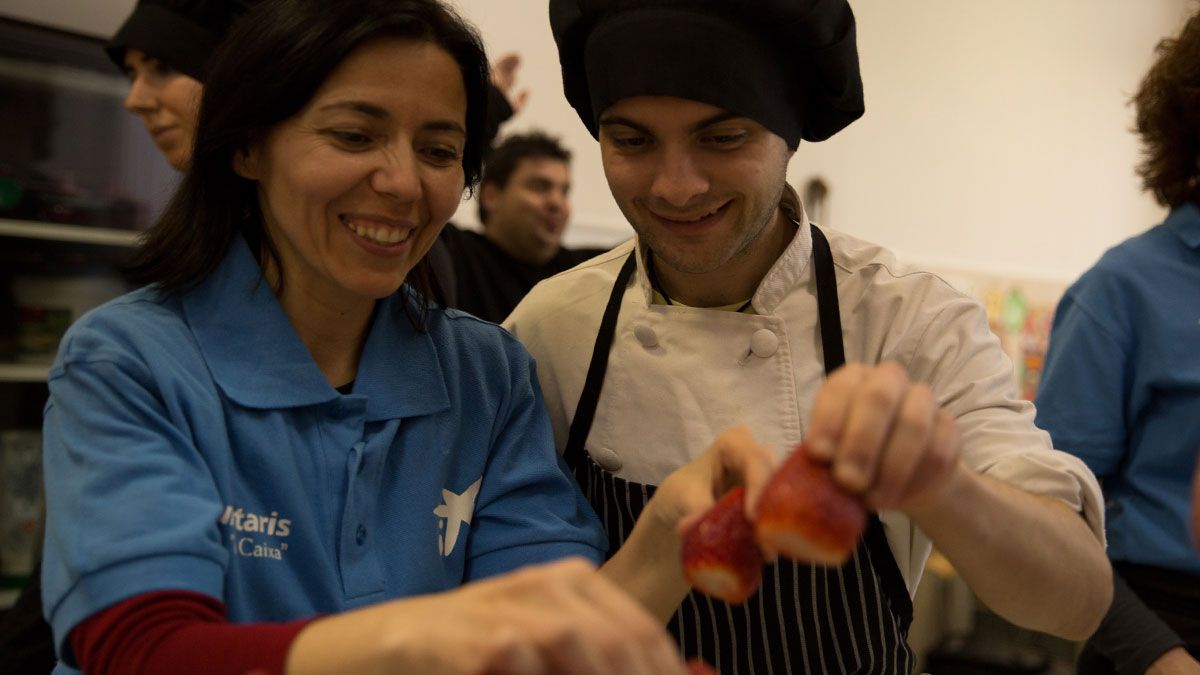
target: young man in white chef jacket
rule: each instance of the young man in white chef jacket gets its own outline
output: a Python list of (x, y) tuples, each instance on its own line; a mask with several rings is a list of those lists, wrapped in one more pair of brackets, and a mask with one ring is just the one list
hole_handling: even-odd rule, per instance
[(1010, 363), (989, 329), (983, 308), (932, 274), (900, 264), (882, 247), (810, 223), (784, 175), (801, 139), (823, 141), (864, 112), (852, 13), (844, 0), (712, 0), (707, 2), (550, 0), (567, 97), (600, 144), (604, 168), (614, 198), (637, 234), (636, 239), (535, 287), (505, 323), (533, 354), (558, 443), (608, 530), (613, 547), (620, 545), (649, 493), (665, 476), (703, 450), (722, 429), (741, 423), (783, 456), (804, 439), (809, 453), (831, 463), (833, 478), (877, 513), (852, 560), (840, 568), (783, 563), (767, 568), (760, 591), (741, 607), (690, 594), (681, 575), (669, 602), (651, 609), (668, 618), (687, 656), (702, 656), (723, 672), (840, 672), (848, 663), (870, 673), (910, 673), (914, 656), (907, 644), (912, 597), (933, 544), (946, 556), (985, 604), (1013, 623), (1073, 640), (1093, 632), (1110, 602), (1111, 571), (1105, 559), (1101, 494), (1092, 473), (1075, 458), (1052, 449), (1048, 436), (1033, 425), (1033, 406), (1017, 397)]

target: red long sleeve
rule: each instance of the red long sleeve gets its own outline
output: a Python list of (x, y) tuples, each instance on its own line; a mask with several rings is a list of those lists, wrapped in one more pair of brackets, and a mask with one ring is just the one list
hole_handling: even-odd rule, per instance
[(90, 617), (71, 632), (70, 641), (79, 668), (90, 675), (126, 674), (131, 675), (282, 675), (290, 646), (296, 635), (311, 619), (285, 623), (232, 624), (227, 621), (223, 604), (205, 595), (182, 591), (164, 591), (135, 596)]

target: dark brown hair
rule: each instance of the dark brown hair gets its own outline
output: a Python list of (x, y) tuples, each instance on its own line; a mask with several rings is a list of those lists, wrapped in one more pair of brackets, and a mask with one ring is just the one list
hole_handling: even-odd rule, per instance
[[(272, 128), (298, 113), (337, 66), (358, 47), (375, 38), (386, 36), (433, 42), (450, 54), (458, 65), (467, 95), (467, 137), (462, 160), (466, 187), (472, 190), (479, 180), (484, 145), (488, 65), (479, 35), (440, 0), (266, 0), (237, 23), (213, 58), (203, 94), (192, 161), (175, 195), (136, 253), (127, 271), (135, 283), (155, 283), (166, 292), (185, 290), (203, 281), (217, 268), (238, 236), (244, 237), (261, 264), (281, 265), (278, 253), (263, 224), (255, 182), (239, 177), (232, 169), (232, 158), (266, 136)], [(423, 328), (429, 297), (438, 287), (425, 257), (409, 273), (412, 303), (405, 303), (405, 310), (416, 327)]]
[[(493, 184), (502, 189), (506, 187), (509, 180), (521, 161), (527, 159), (551, 159), (560, 161), (566, 164), (570, 163), (571, 153), (561, 145), (558, 139), (540, 132), (508, 136), (504, 141), (489, 152), (484, 167), (481, 184)], [(480, 222), (485, 224), (489, 214), (483, 205), (483, 199), (477, 199), (477, 205)]]
[(1157, 47), (1158, 58), (1145, 77), (1133, 101), (1137, 107), (1136, 130), (1141, 136), (1144, 157), (1138, 168), (1145, 189), (1152, 192), (1159, 203), (1172, 209), (1188, 202), (1200, 203), (1200, 13), (1190, 18), (1177, 38), (1162, 40)]

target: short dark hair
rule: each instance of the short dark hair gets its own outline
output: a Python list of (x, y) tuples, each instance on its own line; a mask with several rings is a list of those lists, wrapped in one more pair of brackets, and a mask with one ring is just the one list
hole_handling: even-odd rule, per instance
[[(481, 184), (492, 184), (503, 189), (522, 160), (533, 158), (550, 158), (570, 164), (571, 153), (561, 145), (558, 139), (542, 132), (531, 132), (508, 136), (503, 142), (493, 148), (487, 156), (482, 178)], [(481, 224), (487, 220), (488, 214), (481, 199), (477, 199), (478, 214)]]
[[(237, 23), (214, 56), (204, 89), (191, 164), (170, 203), (133, 258), (128, 270), (135, 283), (154, 283), (167, 292), (183, 290), (203, 281), (218, 267), (238, 235), (244, 236), (260, 263), (282, 263), (263, 223), (255, 182), (240, 177), (232, 168), (233, 157), (266, 137), (270, 130), (299, 112), (338, 65), (356, 49), (374, 38), (393, 37), (432, 42), (447, 51), (459, 66), (467, 97), (466, 125), (467, 135), (462, 161), (466, 188), (472, 191), (480, 176), (484, 148), (488, 63), (478, 33), (440, 0), (265, 0)], [(422, 259), (409, 275), (410, 286), (417, 291), (415, 325), (423, 327), (429, 296), (437, 286), (426, 259)]]
[(1136, 131), (1140, 134), (1143, 147), (1143, 160), (1137, 168), (1145, 189), (1152, 192), (1161, 205), (1174, 208), (1188, 202), (1200, 203), (1200, 13), (1189, 19), (1177, 37), (1161, 41), (1156, 48), (1158, 58), (1145, 77), (1133, 100), (1136, 106)]

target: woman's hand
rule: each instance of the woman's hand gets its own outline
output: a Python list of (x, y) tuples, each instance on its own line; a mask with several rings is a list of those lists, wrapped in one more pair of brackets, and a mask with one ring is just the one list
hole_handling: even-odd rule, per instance
[(695, 519), (699, 517), (731, 486), (744, 485), (747, 491), (746, 507), (749, 516), (777, 462), (775, 450), (757, 442), (746, 427), (736, 427), (721, 434), (705, 452), (670, 474), (659, 486), (623, 545), (602, 568), (602, 573), (635, 598), (654, 616), (665, 622), (670, 618), (690, 588), (683, 575), (681, 559), (681, 533)]
[(299, 634), (289, 655), (287, 672), (292, 675), (341, 672), (372, 673), (418, 672), (457, 675), (682, 675), (688, 672), (675, 646), (661, 626), (619, 588), (599, 574), (586, 562), (575, 560), (540, 565), (465, 586), (451, 592), (400, 600), (316, 621)]
[(758, 442), (746, 426), (738, 426), (725, 431), (699, 456), (670, 474), (658, 488), (647, 509), (664, 526), (680, 533), (732, 487), (739, 485), (746, 487), (746, 516), (752, 520), (754, 510), (762, 491), (778, 463), (777, 454), (773, 449)]

